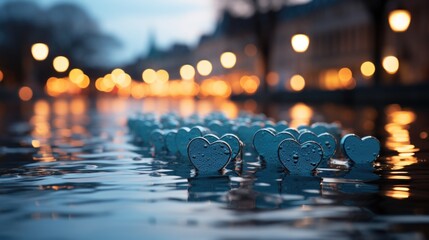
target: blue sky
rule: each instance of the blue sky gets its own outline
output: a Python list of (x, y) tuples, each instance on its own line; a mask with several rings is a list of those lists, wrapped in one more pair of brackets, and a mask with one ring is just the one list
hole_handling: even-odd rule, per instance
[(156, 36), (157, 44), (161, 47), (167, 47), (176, 42), (190, 44), (196, 44), (201, 35), (212, 31), (216, 22), (217, 14), (215, 0), (30, 0), (45, 7), (49, 7), (56, 3), (63, 2), (70, 2), (82, 6), (91, 16), (97, 20), (102, 30), (115, 36), (123, 43), (123, 47), (115, 54), (115, 58), (118, 64), (130, 60), (136, 56), (147, 51), (149, 36), (150, 31)]

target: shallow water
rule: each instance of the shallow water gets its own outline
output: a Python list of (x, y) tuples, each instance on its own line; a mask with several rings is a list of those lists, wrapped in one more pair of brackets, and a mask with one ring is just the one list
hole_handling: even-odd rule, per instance
[(272, 117), (298, 124), (324, 120), (330, 122), (338, 119), (345, 128), (361, 134), (371, 134), (381, 138), (383, 146), (382, 157), (376, 161), (376, 168), (360, 167), (345, 168), (341, 163), (320, 169), (317, 176), (298, 177), (261, 166), (254, 155), (247, 155), (243, 162), (223, 175), (208, 177), (195, 176), (191, 166), (186, 161), (163, 158), (152, 158), (148, 148), (135, 142), (126, 129), (126, 117), (137, 111), (164, 113), (173, 109), (185, 117), (196, 111), (204, 115), (214, 110), (221, 110), (231, 117), (237, 116), (239, 108), (257, 112), (257, 105), (251, 101), (239, 104), (224, 101), (156, 100), (135, 101), (120, 99), (105, 99), (91, 100), (77, 98), (73, 99), (40, 100), (34, 103), (16, 104), (0, 104), (1, 123), (0, 158), (0, 239), (173, 239), (367, 239), (390, 238), (424, 239), (429, 237), (429, 173), (427, 132), (428, 113), (418, 108), (407, 108), (396, 105), (377, 107), (348, 107), (336, 105), (308, 106), (304, 104), (272, 107)]

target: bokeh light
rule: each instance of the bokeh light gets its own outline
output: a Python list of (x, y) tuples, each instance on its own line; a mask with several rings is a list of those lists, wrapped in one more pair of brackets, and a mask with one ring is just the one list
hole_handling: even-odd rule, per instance
[(3, 81), (4, 77), (4, 73), (0, 70), (0, 82)]
[(194, 67), (188, 64), (184, 65), (180, 68), (180, 75), (183, 80), (190, 80), (194, 79), (195, 75), (195, 71)]
[(156, 80), (163, 83), (167, 82), (169, 79), (169, 74), (166, 70), (162, 69), (161, 69), (156, 72)]
[(295, 75), (293, 75), (290, 80), (290, 86), (291, 90), (296, 91), (300, 91), (304, 89), (305, 85), (305, 80), (301, 75), (297, 74)]
[(260, 79), (256, 76), (252, 75), (254, 76), (242, 76), (240, 79), (240, 85), (246, 94), (253, 94), (257, 91), (260, 84)]
[(384, 58), (382, 62), (382, 65), (386, 72), (390, 74), (394, 74), (398, 71), (399, 67), (399, 59), (394, 56), (388, 56)]
[(69, 67), (69, 60), (64, 56), (56, 56), (53, 61), (53, 65), (54, 69), (58, 72), (66, 72)]
[(411, 16), (410, 12), (404, 9), (399, 9), (391, 12), (390, 13), (388, 19), (390, 28), (394, 31), (397, 32), (403, 32), (407, 30), (410, 24), (411, 20)]
[(375, 72), (375, 65), (370, 61), (364, 61), (366, 62), (362, 63), (360, 69), (363, 76), (367, 77), (371, 77)]
[(296, 52), (300, 53), (304, 52), (308, 49), (310, 41), (309, 37), (307, 35), (303, 34), (297, 34), (293, 36), (292, 35), (291, 42), (292, 47)]
[(142, 74), (142, 77), (143, 81), (149, 84), (151, 84), (155, 82), (157, 77), (157, 75), (155, 71), (155, 70), (149, 68), (149, 69), (144, 70)]
[(198, 73), (202, 76), (208, 76), (212, 71), (212, 64), (207, 60), (202, 60), (197, 63), (197, 67)]
[(20, 88), (18, 93), (19, 97), (22, 101), (27, 101), (31, 100), (33, 96), (33, 92), (31, 88), (27, 86), (24, 86)]
[(31, 52), (34, 59), (38, 61), (42, 61), (46, 59), (49, 53), (49, 48), (46, 44), (42, 43), (36, 43), (32, 45)]
[(225, 52), (221, 54), (220, 59), (221, 64), (224, 68), (229, 69), (234, 67), (236, 63), (237, 59), (235, 54), (231, 52)]

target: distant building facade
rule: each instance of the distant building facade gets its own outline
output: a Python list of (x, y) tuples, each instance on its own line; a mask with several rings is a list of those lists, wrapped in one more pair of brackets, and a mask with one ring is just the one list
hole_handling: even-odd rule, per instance
[[(305, 88), (332, 90), (373, 85), (371, 77), (365, 76), (361, 73), (361, 65), (366, 61), (373, 61), (374, 47), (374, 22), (370, 12), (371, 1), (361, 0), (314, 0), (307, 4), (295, 6), (287, 6), (277, 12), (275, 33), (272, 41), (269, 70), (277, 75), (279, 80), (274, 82), (273, 90), (282, 91), (286, 89), (292, 76), (298, 74), (305, 78)], [(204, 59), (209, 60), (213, 65), (213, 70), (210, 76), (227, 78), (231, 81), (237, 81), (242, 74), (253, 74), (263, 79), (261, 68), (261, 59), (254, 27), (256, 21), (254, 17), (242, 18), (236, 17), (225, 11), (219, 22), (214, 33), (202, 37), (198, 45), (194, 48), (185, 50), (186, 47), (177, 45), (166, 51), (158, 51), (153, 44), (149, 54), (138, 61), (135, 65), (141, 73), (145, 68), (162, 68), (168, 70), (172, 79), (181, 78), (178, 74), (181, 66), (187, 63), (195, 66), (198, 61)], [(400, 65), (398, 72), (394, 74), (388, 74), (382, 69), (381, 84), (414, 84), (429, 83), (429, 60), (426, 56), (429, 50), (429, 2), (424, 0), (405, 1), (397, 0), (385, 1), (383, 29), (385, 38), (382, 44), (382, 56), (393, 55), (399, 59)], [(409, 10), (412, 16), (411, 24), (407, 32), (397, 33), (390, 30), (388, 23), (388, 13), (399, 5)], [(291, 37), (298, 33), (305, 33), (310, 39), (309, 49), (303, 53), (295, 53), (291, 46)], [(225, 51), (234, 52), (237, 56), (237, 65), (232, 69), (223, 69), (219, 62), (219, 55)], [(341, 69), (344, 76), (338, 76)], [(197, 81), (204, 78), (196, 76)]]

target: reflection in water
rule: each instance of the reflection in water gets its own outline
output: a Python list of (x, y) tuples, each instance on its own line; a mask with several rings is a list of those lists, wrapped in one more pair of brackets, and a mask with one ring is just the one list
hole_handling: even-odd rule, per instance
[[(295, 239), (336, 238), (353, 238), (357, 232), (368, 238), (402, 237), (405, 231), (420, 234), (421, 229), (409, 229), (407, 224), (414, 221), (416, 211), (421, 215), (419, 221), (425, 228), (429, 223), (426, 190), (421, 189), (427, 186), (425, 182), (428, 166), (417, 160), (415, 155), (399, 155), (416, 151), (408, 131), (409, 126), (417, 116), (414, 112), (401, 110), (390, 111), (386, 130), (393, 130), (385, 146), (390, 150), (397, 151), (399, 160), (395, 160), (395, 156), (380, 160), (378, 168), (359, 166), (350, 167), (329, 165), (329, 168), (320, 169), (315, 176), (290, 176), (282, 170), (261, 165), (256, 155), (245, 155), (243, 161), (229, 167), (223, 175), (211, 177), (195, 176), (191, 163), (169, 156), (157, 156), (153, 159), (149, 148), (134, 141), (127, 133), (126, 122), (128, 116), (137, 111), (161, 114), (173, 111), (183, 116), (189, 116), (196, 112), (205, 115), (213, 111), (221, 111), (231, 118), (236, 117), (240, 109), (258, 110), (255, 100), (237, 104), (230, 101), (196, 101), (192, 99), (145, 99), (141, 101), (102, 98), (94, 102), (83, 98), (43, 100), (35, 101), (29, 127), (25, 128), (7, 142), (9, 151), (1, 149), (0, 160), (0, 239), (29, 239), (34, 233), (33, 229), (39, 229), (37, 239), (58, 239), (68, 235), (77, 238), (88, 238), (88, 228), (95, 237), (115, 238), (106, 229), (117, 229), (121, 234), (118, 238), (136, 238), (144, 233), (144, 237), (170, 239), (180, 232), (183, 238), (256, 238), (283, 238), (287, 236)], [(321, 120), (318, 108), (299, 103), (286, 110), (295, 126)], [(381, 221), (381, 214), (386, 215), (399, 212), (405, 216), (392, 224), (388, 216)], [(118, 221), (127, 223), (118, 226)], [(347, 113), (354, 112), (348, 108)]]
[[(407, 169), (411, 166), (418, 163), (418, 160), (414, 154), (420, 150), (411, 143), (410, 131), (409, 133), (410, 126), (416, 119), (416, 114), (412, 111), (403, 109), (398, 105), (391, 105), (386, 108), (387, 120), (387, 124), (385, 125), (385, 129), (388, 134), (385, 145), (387, 149), (395, 151), (395, 155), (386, 158), (387, 164), (392, 165), (391, 168), (390, 174), (386, 176), (387, 179), (401, 181), (407, 181), (411, 180), (411, 175)], [(386, 196), (397, 199), (405, 199), (410, 197), (410, 186), (409, 182), (405, 182), (403, 183), (393, 185), (384, 192)]]
[(309, 125), (313, 115), (313, 111), (310, 107), (303, 103), (297, 103), (290, 108), (289, 113), (291, 119), (290, 124), (289, 122), (290, 126), (295, 128), (299, 126), (300, 125)]

